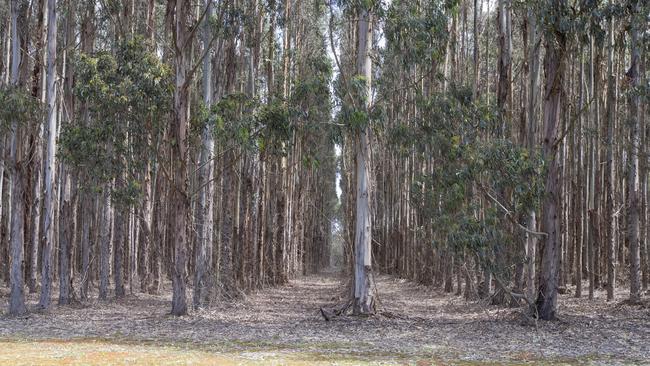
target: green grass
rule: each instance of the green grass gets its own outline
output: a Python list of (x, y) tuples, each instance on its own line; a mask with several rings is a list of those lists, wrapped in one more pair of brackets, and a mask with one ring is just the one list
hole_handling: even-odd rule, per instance
[(237, 345), (238, 352), (226, 346), (224, 351), (215, 351), (216, 345), (195, 348), (187, 344), (156, 344), (152, 341), (139, 342), (123, 341), (112, 341), (97, 339), (73, 339), (69, 340), (40, 340), (36, 341), (20, 340), (0, 340), (0, 365), (139, 365), (285, 365), (361, 365), (404, 364), (409, 362), (384, 357), (380, 359), (357, 355), (350, 356), (334, 352), (330, 353), (325, 352), (319, 353), (291, 349), (287, 347), (273, 348), (268, 345), (249, 345), (249, 351), (244, 344)]
[(216, 344), (146, 340), (77, 338), (65, 340), (56, 340), (0, 339), (0, 366), (9, 365), (187, 365), (284, 365), (292, 366), (313, 365), (413, 365), (422, 366), (445, 365), (471, 366), (486, 365), (531, 365), (542, 366), (608, 364), (607, 360), (588, 357), (581, 359), (559, 360), (544, 360), (527, 353), (509, 355), (509, 361), (491, 362), (456, 360), (449, 353), (443, 359), (429, 355), (412, 355), (384, 352), (352, 352), (349, 344), (300, 344), (294, 345), (263, 342), (234, 341)]

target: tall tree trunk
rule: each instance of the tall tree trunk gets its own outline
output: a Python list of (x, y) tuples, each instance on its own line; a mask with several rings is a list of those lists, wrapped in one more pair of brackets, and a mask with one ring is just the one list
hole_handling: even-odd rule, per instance
[(189, 214), (188, 179), (188, 155), (189, 99), (190, 77), (189, 72), (191, 52), (190, 21), (190, 4), (188, 0), (168, 0), (175, 2), (175, 60), (174, 119), (171, 127), (172, 153), (172, 182), (170, 203), (174, 214), (170, 234), (170, 241), (174, 247), (174, 262), (172, 274), (173, 293), (171, 314), (176, 316), (185, 315), (187, 311), (186, 286), (186, 269), (188, 240), (187, 223)]
[[(37, 136), (34, 132), (33, 140), (35, 145), (32, 152), (31, 165), (31, 178), (32, 186), (25, 189), (32, 189), (32, 202), (30, 222), (31, 227), (29, 228), (31, 232), (29, 248), (29, 259), (30, 263), (29, 268), (29, 272), (28, 285), (30, 293), (36, 293), (38, 285), (37, 277), (38, 269), (38, 258), (41, 236), (42, 186), (42, 165), (41, 167), (43, 149), (42, 142), (44, 125), (40, 122)], [(46, 91), (45, 83), (46, 79), (43, 75), (43, 68), (46, 62), (46, 54), (43, 50), (47, 29), (45, 25), (47, 0), (38, 0), (38, 15), (36, 37), (36, 52), (32, 77), (32, 96), (37, 99), (43, 104), (45, 103)]]
[[(640, 254), (639, 231), (640, 212), (639, 201), (639, 153), (641, 148), (640, 139), (640, 99), (638, 93), (634, 91), (630, 93), (629, 109), (630, 117), (630, 138), (628, 154), (627, 179), (628, 198), (627, 209), (627, 238), (629, 245), (630, 287), (630, 302), (639, 303), (641, 298), (640, 269)], [(631, 40), (630, 49), (631, 66), (627, 73), (630, 83), (630, 88), (635, 89), (640, 86), (640, 76), (639, 69), (640, 57), (639, 30), (642, 17), (640, 1), (633, 1), (632, 18), (629, 32)]]
[[(74, 216), (72, 191), (77, 189), (76, 185), (73, 185), (71, 173), (65, 163), (61, 162), (59, 168), (60, 177), (58, 231), (59, 246), (58, 250), (59, 266), (59, 305), (66, 305), (70, 303), (72, 270), (71, 261), (71, 255), (73, 250)], [(73, 0), (68, 0), (65, 19), (65, 49), (63, 53), (63, 73), (64, 81), (63, 104), (65, 111), (65, 123), (70, 126), (73, 122), (74, 105), (73, 90), (73, 69), (71, 65), (70, 55), (73, 51), (76, 39), (74, 34), (76, 21), (75, 4)]]
[(607, 127), (606, 146), (605, 187), (605, 197), (606, 201), (605, 220), (607, 228), (606, 239), (605, 243), (607, 250), (607, 300), (610, 301), (614, 299), (616, 283), (616, 219), (614, 215), (614, 195), (615, 167), (613, 163), (614, 137), (615, 111), (615, 86), (614, 63), (614, 23), (613, 18), (610, 18), (608, 26), (608, 66), (607, 105), (607, 116), (606, 121)]
[[(527, 107), (528, 112), (527, 116), (526, 141), (526, 145), (532, 154), (536, 144), (537, 116), (537, 108), (539, 97), (539, 73), (540, 69), (539, 60), (540, 47), (539, 43), (540, 37), (537, 22), (537, 17), (533, 10), (528, 10), (528, 45), (529, 49), (528, 53), (529, 57), (528, 64), (529, 72), (529, 85)], [(537, 243), (538, 239), (535, 235), (527, 234), (527, 242), (526, 246), (527, 258), (527, 277), (526, 275), (527, 288), (526, 295), (531, 300), (535, 297), (536, 259)], [(535, 209), (531, 209), (528, 215), (527, 227), (531, 230), (536, 230), (537, 222), (536, 213)]]
[[(353, 310), (355, 314), (371, 314), (376, 313), (375, 292), (372, 269), (372, 247), (371, 243), (372, 239), (371, 197), (370, 135), (370, 127), (367, 125), (357, 131), (355, 144), (356, 156), (356, 181), (357, 187), (356, 200), (355, 247), (354, 298)], [(358, 25), (357, 74), (364, 78), (365, 84), (364, 95), (358, 101), (363, 104), (357, 107), (362, 108), (369, 114), (372, 96), (371, 82), (372, 78), (372, 65), (370, 55), (372, 47), (373, 23), (373, 16), (369, 9), (362, 8), (359, 15)]]
[[(544, 61), (545, 75), (545, 87), (543, 107), (544, 128), (543, 155), (548, 167), (542, 209), (542, 228), (546, 235), (543, 242), (539, 288), (537, 294), (536, 306), (539, 318), (546, 320), (555, 319), (557, 308), (558, 276), (561, 244), (560, 237), (560, 196), (560, 169), (557, 155), (559, 142), (558, 137), (562, 91), (564, 80), (564, 55), (566, 43), (565, 35), (559, 29), (558, 24), (552, 24), (554, 34), (552, 38), (546, 40), (546, 52)], [(560, 14), (564, 14), (566, 10), (566, 0), (552, 0), (547, 4)]]
[[(10, 243), (11, 258), (10, 281), (11, 286), (9, 302), (9, 315), (19, 315), (27, 312), (24, 295), (24, 279), (23, 274), (24, 246), (23, 248), (25, 221), (25, 203), (23, 195), (25, 177), (24, 172), (25, 165), (23, 143), (23, 128), (19, 127), (19, 122), (15, 118), (11, 124), (9, 161), (11, 173), (11, 192)], [(21, 62), (21, 39), (19, 35), (19, 22), (25, 22), (27, 3), (19, 0), (11, 0), (11, 84), (14, 88), (18, 87), (20, 74), (19, 69)]]
[[(208, 255), (209, 248), (212, 244), (213, 224), (213, 198), (214, 194), (213, 171), (213, 156), (214, 144), (212, 123), (206, 123), (202, 135), (202, 142), (199, 161), (199, 176), (198, 180), (199, 194), (196, 223), (196, 232), (198, 233), (195, 263), (194, 290), (193, 307), (198, 308), (207, 302), (209, 291), (209, 273), (211, 269), (211, 259)], [(210, 110), (213, 99), (212, 79), (213, 75), (212, 68), (213, 59), (212, 52), (210, 50), (203, 61), (203, 100), (206, 109)], [(214, 13), (211, 0), (206, 0), (205, 5), (207, 9), (206, 20), (203, 25), (203, 45), (204, 49), (210, 48), (211, 30), (208, 20)]]
[(43, 229), (45, 243), (42, 252), (41, 289), (39, 306), (43, 308), (49, 308), (51, 301), (52, 277), (53, 266), (52, 261), (52, 254), (55, 238), (55, 229), (54, 211), (55, 205), (56, 161), (55, 157), (57, 126), (57, 92), (55, 84), (56, 76), (57, 23), (56, 0), (47, 0), (48, 4), (47, 60), (46, 88), (47, 92), (47, 114), (43, 140), (46, 144), (43, 166), (44, 187), (45, 191), (43, 217), (44, 222)]
[[(81, 227), (81, 236), (80, 240), (81, 254), (81, 273), (80, 296), (82, 300), (87, 299), (92, 275), (91, 270), (91, 235), (90, 230), (92, 221), (94, 221), (94, 214), (98, 214), (93, 208), (94, 202), (98, 202), (87, 189), (83, 189), (80, 193)], [(83, 18), (81, 22), (81, 51), (86, 54), (90, 54), (94, 51), (95, 33), (95, 2), (87, 1), (84, 8)], [(87, 126), (90, 124), (90, 112), (87, 103), (81, 103), (80, 112), (84, 125)], [(82, 173), (80, 180), (84, 180), (89, 179), (88, 176)]]
[[(287, 219), (287, 198), (288, 194), (287, 179), (287, 159), (284, 155), (279, 158), (277, 163), (278, 173), (276, 186), (278, 191), (277, 193), (275, 206), (276, 210), (276, 223), (274, 239), (276, 262), (276, 283), (281, 284), (286, 283), (287, 279), (287, 257), (286, 259), (287, 242), (285, 234)], [(285, 27), (283, 33), (283, 53), (282, 57), (283, 67), (283, 83), (282, 96), (286, 107), (289, 98), (290, 80), (291, 26), (291, 0), (285, 0), (284, 5), (284, 11)], [(282, 141), (282, 149), (284, 149), (286, 144)]]
[[(640, 226), (641, 230), (640, 235), (640, 242), (641, 246), (640, 250), (641, 260), (642, 282), (642, 290), (647, 291), (650, 284), (650, 263), (648, 256), (650, 249), (650, 237), (648, 234), (650, 231), (649, 227), (650, 221), (650, 210), (648, 206), (650, 184), (649, 179), (650, 148), (648, 146), (650, 142), (650, 125), (647, 124), (647, 105), (640, 105), (640, 109), (638, 112), (640, 116), (639, 124), (641, 128), (640, 132), (641, 136), (641, 147), (639, 152), (643, 158), (640, 164), (640, 170), (641, 180), (640, 184), (641, 204), (640, 209), (641, 221)], [(647, 59), (647, 53), (645, 53), (640, 60), (639, 77), (642, 80), (648, 80), (646, 75)]]
[[(584, 218), (586, 209), (585, 198), (584, 164), (583, 133), (584, 118), (582, 112), (577, 116), (578, 124), (577, 130), (575, 133), (577, 157), (576, 161), (577, 165), (576, 183), (575, 187), (577, 191), (575, 197), (577, 213), (575, 220), (576, 220), (575, 264), (575, 278), (576, 284), (575, 297), (580, 298), (582, 294), (583, 254), (583, 249), (585, 241), (585, 235), (586, 231)], [(582, 49), (580, 46), (578, 60), (580, 69), (578, 78), (579, 88), (579, 96), (578, 105), (582, 108), (584, 104), (584, 65), (582, 58)]]

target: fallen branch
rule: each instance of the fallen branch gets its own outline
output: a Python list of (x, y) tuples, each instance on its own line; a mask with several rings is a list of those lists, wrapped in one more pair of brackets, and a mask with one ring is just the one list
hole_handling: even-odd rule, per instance
[(500, 277), (495, 275), (494, 278), (497, 283), (501, 289), (503, 291), (512, 298), (519, 299), (523, 299), (527, 303), (528, 307), (528, 313), (523, 313), (521, 314), (530, 320), (532, 318), (536, 329), (538, 325), (537, 320), (539, 319), (539, 315), (537, 311), (537, 307), (535, 306), (534, 302), (525, 295), (524, 294), (516, 293), (507, 288), (499, 278)]
[(321, 314), (326, 321), (329, 321), (334, 318), (337, 317), (344, 315), (352, 305), (352, 300), (349, 300), (345, 302), (336, 306), (330, 310), (326, 309), (322, 307), (319, 309)]

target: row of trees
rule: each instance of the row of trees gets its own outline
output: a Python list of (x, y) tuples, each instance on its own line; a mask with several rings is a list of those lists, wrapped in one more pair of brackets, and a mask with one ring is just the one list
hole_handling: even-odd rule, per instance
[[(639, 302), (649, 280), (648, 169), (647, 82), (648, 8), (641, 0), (594, 2), (561, 0), (535, 1), (488, 0), (350, 1), (251, 0), (140, 2), (126, 0), (97, 3), (89, 0), (13, 0), (0, 9), (8, 23), (2, 26), (2, 100), (7, 107), (2, 115), (2, 190), (2, 276), (11, 283), (10, 313), (25, 312), (23, 284), (32, 292), (41, 291), (40, 307), (49, 307), (54, 277), (59, 280), (59, 304), (89, 297), (96, 285), (99, 298), (121, 297), (128, 291), (158, 292), (166, 278), (173, 284), (172, 314), (187, 313), (187, 287), (190, 283), (194, 308), (237, 297), (242, 291), (284, 283), (293, 276), (317, 271), (328, 265), (333, 226), (341, 229), (353, 312), (367, 315), (377, 310), (373, 268), (466, 295), (468, 299), (484, 297), (499, 305), (527, 303), (538, 317), (551, 320), (556, 314), (558, 293), (575, 283), (575, 296), (582, 296), (582, 278), (588, 279), (590, 298), (602, 286), (613, 300), (617, 284), (628, 283), (631, 302)], [(334, 187), (339, 173), (342, 193), (339, 201)]]
[(9, 313), (25, 313), (24, 283), (31, 294), (40, 290), (40, 308), (49, 308), (54, 280), (58, 280), (59, 304), (88, 299), (97, 287), (99, 299), (125, 296), (127, 292), (158, 293), (168, 278), (173, 284), (172, 314), (181, 315), (187, 313), (188, 283), (193, 289), (191, 302), (195, 309), (216, 300), (237, 298), (242, 292), (268, 285), (280, 285), (295, 275), (314, 272), (329, 265), (330, 225), (335, 207), (335, 130), (330, 123), (329, 83), (332, 71), (326, 55), (321, 23), (324, 6), (316, 2), (293, 8), (290, 3), (234, 0), (198, 4), (183, 0), (160, 2), (31, 1), (13, 0), (0, 9), (11, 22), (0, 28), (3, 45), (2, 74), (3, 123), (2, 148), (3, 188), (1, 277), (11, 284)]
[[(581, 2), (566, 1), (526, 2), (476, 0), (452, 2), (417, 2), (395, 1), (382, 10), (385, 46), (377, 48), (377, 81), (370, 119), (375, 136), (371, 159), (376, 182), (373, 226), (376, 262), (381, 270), (475, 298), (489, 298), (493, 304), (529, 304), (535, 315), (548, 320), (556, 316), (558, 292), (566, 291), (568, 283), (575, 285), (575, 296), (582, 296), (582, 279), (588, 279), (590, 299), (596, 289), (606, 289), (608, 301), (614, 299), (616, 285), (627, 283), (631, 303), (638, 303), (649, 282), (648, 166), (650, 126), (646, 123), (648, 94), (647, 62), (648, 40), (648, 6), (639, 1)], [(348, 223), (353, 222), (353, 211), (346, 209)], [(347, 231), (350, 243), (354, 231), (350, 225)], [(347, 173), (348, 185), (355, 177)]]

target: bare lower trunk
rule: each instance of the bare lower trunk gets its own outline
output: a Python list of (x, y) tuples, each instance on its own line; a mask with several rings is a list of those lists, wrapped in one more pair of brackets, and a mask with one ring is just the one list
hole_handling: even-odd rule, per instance
[(232, 168), (227, 166), (231, 164), (232, 158), (232, 153), (228, 153), (224, 159), (222, 197), (221, 231), (220, 232), (220, 255), (219, 276), (221, 288), (220, 289), (220, 297), (229, 299), (235, 296), (234, 272), (232, 266), (233, 219), (234, 211), (233, 203), (234, 197), (232, 175), (233, 175)]
[(90, 224), (93, 217), (92, 203), (91, 198), (87, 192), (81, 192), (81, 226), (82, 224), (81, 233), (81, 237), (80, 241), (81, 245), (81, 274), (80, 295), (82, 300), (86, 300), (88, 297), (89, 286), (91, 273), (90, 270), (91, 253), (90, 230)]
[(59, 258), (59, 305), (66, 305), (70, 303), (71, 289), (71, 276), (70, 255), (72, 243), (72, 212), (71, 191), (71, 182), (69, 174), (66, 172), (64, 166), (60, 171), (62, 176), (60, 200), (59, 227), (59, 246), (58, 250)]
[(162, 214), (165, 206), (160, 203), (164, 195), (162, 176), (156, 167), (153, 178), (154, 184), (153, 192), (152, 225), (152, 242), (150, 262), (151, 266), (151, 275), (150, 286), (148, 289), (148, 293), (153, 294), (159, 293), (162, 281), (162, 265), (161, 261), (162, 255), (162, 242), (164, 239), (164, 222)]
[[(640, 141), (640, 99), (637, 93), (632, 92), (630, 96), (630, 140), (628, 154), (627, 181), (628, 196), (627, 209), (627, 238), (629, 245), (630, 287), (630, 302), (639, 303), (641, 298), (640, 269), (640, 259), (639, 224), (640, 218), (639, 195), (639, 152), (641, 148)], [(639, 20), (641, 16), (639, 0), (634, 4), (630, 29), (631, 45), (631, 65), (627, 74), (631, 81), (631, 88), (637, 88), (640, 84), (639, 64), (640, 60), (639, 39)]]
[[(9, 155), (11, 174), (11, 190), (10, 243), (11, 260), (10, 279), (9, 315), (19, 315), (27, 312), (24, 295), (23, 261), (24, 257), (23, 244), (24, 240), (25, 210), (25, 203), (23, 198), (24, 180), (24, 170), (22, 132), (18, 120), (13, 120), (11, 126), (10, 141), (9, 146), (10, 150)], [(21, 59), (21, 43), (18, 31), (18, 23), (25, 20), (26, 5), (18, 0), (12, 0), (11, 5), (11, 86), (17, 86), (19, 79), (19, 67)], [(1, 150), (0, 154), (5, 153)]]
[[(39, 132), (35, 142), (36, 145), (33, 152), (32, 164), (33, 168), (32, 185), (32, 201), (30, 225), (31, 238), (29, 258), (30, 262), (29, 271), (28, 285), (30, 293), (36, 293), (38, 285), (37, 275), (38, 271), (38, 258), (41, 239), (42, 184), (42, 161), (43, 145), (42, 147), (44, 127), (42, 122), (39, 127)], [(38, 13), (36, 43), (36, 52), (32, 77), (32, 96), (38, 99), (41, 103), (45, 104), (46, 89), (45, 85), (46, 79), (43, 75), (43, 70), (46, 60), (43, 48), (46, 37), (47, 28), (45, 28), (47, 0), (39, 0), (38, 5)]]
[[(36, 293), (38, 284), (37, 276), (38, 270), (38, 262), (41, 227), (42, 193), (41, 176), (40, 172), (34, 172), (33, 189), (33, 196), (30, 225), (31, 235), (31, 244), (29, 245), (30, 251), (29, 257), (30, 261), (30, 266), (28, 282), (29, 292), (32, 293)], [(41, 154), (40, 147), (37, 147), (37, 150), (34, 154), (37, 161), (34, 165), (37, 169), (41, 169), (40, 158)], [(40, 141), (36, 143), (40, 145)]]
[[(197, 237), (197, 244), (195, 260), (194, 293), (193, 306), (198, 308), (208, 301), (209, 287), (209, 273), (211, 269), (211, 259), (208, 255), (209, 248), (212, 244), (213, 222), (213, 197), (214, 193), (213, 174), (213, 154), (214, 146), (213, 131), (211, 123), (206, 123), (202, 136), (202, 143), (199, 161), (199, 199), (197, 203), (196, 227)], [(213, 57), (209, 50), (207, 55), (203, 61), (203, 99), (206, 109), (210, 109), (213, 99), (212, 76), (212, 67)], [(207, 20), (203, 26), (203, 48), (210, 47), (211, 29)], [(214, 12), (210, 0), (205, 2), (208, 19)]]
[[(74, 248), (74, 237), (76, 229), (75, 223), (77, 220), (74, 208), (75, 204), (74, 199), (77, 190), (76, 181), (66, 163), (62, 161), (58, 164), (59, 176), (58, 204), (57, 213), (58, 235), (59, 245), (58, 249), (59, 289), (59, 305), (65, 305), (70, 303), (72, 294), (72, 280), (73, 274), (72, 255)], [(75, 30), (76, 26), (76, 3), (71, 0), (66, 3), (64, 37), (65, 45), (62, 55), (63, 86), (61, 116), (61, 125), (65, 121), (66, 127), (73, 124), (74, 102), (73, 88), (74, 70), (72, 66), (72, 53), (76, 40)]]
[[(356, 152), (356, 210), (355, 233), (354, 300), (353, 310), (355, 314), (372, 314), (376, 312), (375, 293), (372, 270), (371, 240), (372, 240), (370, 192), (371, 187), (370, 152), (370, 129), (367, 125), (356, 132), (355, 148)], [(368, 9), (362, 9), (358, 21), (358, 46), (357, 73), (365, 78), (365, 96), (359, 99), (359, 103), (366, 103), (357, 107), (369, 111), (371, 103), (371, 79), (372, 75), (370, 54), (372, 47), (372, 26), (373, 22), (372, 15)]]
[(154, 177), (152, 171), (152, 162), (149, 161), (146, 168), (144, 187), (144, 194), (141, 206), (141, 215), (139, 215), (139, 242), (141, 249), (139, 261), (140, 285), (140, 291), (147, 292), (151, 285), (151, 262), (150, 260), (152, 248), (153, 232), (153, 207)]
[(115, 298), (121, 298), (125, 296), (124, 278), (123, 274), (124, 260), (124, 250), (126, 234), (126, 230), (128, 230), (128, 225), (127, 221), (128, 215), (128, 210), (122, 207), (118, 206), (115, 213), (113, 231), (113, 275), (115, 290)]
[(100, 230), (101, 230), (100, 241), (99, 266), (99, 300), (106, 300), (108, 295), (109, 277), (109, 264), (111, 232), (111, 206), (109, 188), (107, 184), (104, 188), (101, 207), (102, 207)]
[(616, 283), (616, 223), (614, 215), (614, 196), (615, 166), (613, 163), (615, 108), (615, 86), (614, 63), (614, 28), (613, 19), (610, 19), (608, 29), (609, 34), (608, 57), (607, 113), (606, 161), (605, 172), (605, 190), (606, 208), (605, 216), (607, 233), (604, 233), (607, 239), (605, 243), (607, 250), (607, 300), (613, 300), (615, 291)]
[[(584, 167), (583, 131), (584, 118), (581, 113), (578, 119), (578, 123), (577, 130), (575, 134), (576, 144), (576, 148), (578, 156), (576, 160), (577, 165), (577, 174), (575, 187), (577, 191), (575, 197), (577, 209), (576, 221), (575, 264), (575, 280), (576, 284), (575, 295), (578, 298), (582, 296), (583, 250), (585, 240), (586, 232), (584, 219), (586, 210), (585, 197)], [(579, 85), (579, 104), (582, 108), (584, 104), (584, 64), (582, 61), (582, 57), (578, 57), (580, 68), (578, 80)], [(582, 54), (581, 48), (578, 54)]]
[[(14, 129), (12, 133), (11, 153), (13, 162), (11, 182), (12, 197), (11, 208), (11, 237), (10, 241), (11, 259), (10, 279), (11, 287), (9, 301), (9, 314), (14, 315), (18, 315), (27, 312), (24, 296), (24, 283), (22, 266), (24, 257), (23, 247), (24, 231), (24, 221), (23, 178), (21, 170), (23, 161), (17, 162), (17, 151), (22, 148), (17, 141), (17, 133)], [(15, 123), (13, 127), (17, 127)]]
[(54, 245), (55, 233), (54, 209), (55, 205), (55, 161), (57, 122), (57, 91), (55, 86), (56, 74), (56, 51), (57, 25), (56, 0), (48, 0), (48, 22), (47, 45), (47, 73), (46, 77), (47, 101), (47, 110), (46, 125), (44, 135), (44, 141), (47, 145), (44, 154), (43, 170), (45, 195), (44, 196), (44, 223), (43, 227), (45, 243), (43, 248), (41, 274), (41, 290), (39, 306), (43, 308), (49, 308), (51, 301), (52, 275), (53, 268), (52, 261), (52, 253)]
[[(555, 39), (547, 40), (545, 60), (545, 93), (543, 109), (544, 127), (543, 154), (548, 166), (542, 210), (542, 228), (546, 235), (543, 242), (539, 288), (537, 294), (536, 306), (539, 318), (545, 320), (551, 320), (556, 317), (557, 305), (558, 277), (561, 245), (560, 208), (560, 163), (557, 156), (558, 144), (558, 135), (561, 105), (562, 89), (564, 78), (564, 67), (565, 37), (563, 33), (555, 32)], [(551, 6), (556, 6), (560, 12), (565, 11), (566, 3), (562, 0), (551, 1)]]
[[(536, 15), (531, 9), (528, 13), (528, 28), (529, 66), (529, 85), (527, 106), (528, 114), (528, 118), (526, 132), (526, 147), (532, 151), (535, 147), (536, 141), (537, 110), (539, 83), (539, 33), (537, 24)], [(527, 297), (532, 300), (535, 296), (536, 260), (537, 243), (538, 239), (535, 235), (527, 234), (526, 247), (527, 256), (526, 275), (527, 288), (526, 293)], [(531, 230), (536, 231), (537, 223), (536, 211), (534, 209), (529, 212), (527, 227)]]
[(189, 73), (191, 50), (189, 30), (190, 3), (186, 0), (169, 0), (175, 2), (175, 78), (174, 101), (174, 120), (171, 129), (171, 136), (173, 143), (171, 147), (173, 168), (170, 197), (170, 204), (174, 215), (171, 224), (170, 241), (174, 247), (174, 255), (172, 276), (173, 293), (171, 314), (178, 316), (187, 314), (186, 283), (186, 272), (188, 237), (187, 222), (189, 215), (188, 174), (188, 146), (187, 135), (189, 124)]

